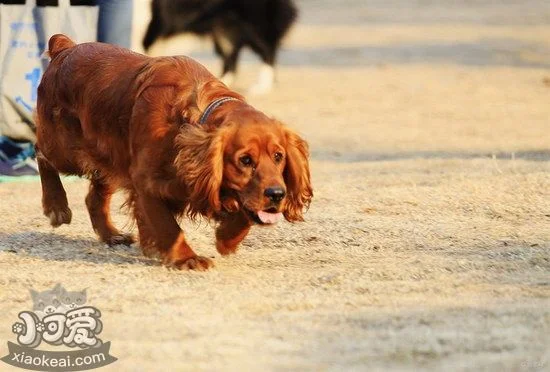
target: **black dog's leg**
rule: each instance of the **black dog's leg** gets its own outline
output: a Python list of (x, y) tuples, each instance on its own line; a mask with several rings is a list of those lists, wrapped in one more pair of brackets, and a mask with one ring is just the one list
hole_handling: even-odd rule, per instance
[(158, 5), (158, 1), (153, 1), (151, 6), (152, 8), (152, 17), (147, 29), (146, 33), (142, 42), (145, 51), (148, 51), (149, 49), (154, 43), (161, 36), (162, 23), (161, 25), (160, 10)]
[(260, 42), (259, 40), (253, 40), (250, 44), (251, 49), (261, 57), (263, 64), (261, 67), (257, 82), (249, 89), (249, 94), (264, 94), (271, 91), (275, 78), (275, 73), (274, 68), (276, 57), (277, 46), (275, 45), (271, 46), (264, 42)]
[[(231, 45), (222, 46), (220, 40), (214, 37), (215, 50), (218, 55), (222, 57), (223, 61), (223, 67), (221, 80), (227, 85), (230, 86), (234, 81), (237, 68), (237, 63), (240, 52), (242, 49), (243, 45), (242, 41), (232, 42), (231, 41)], [(229, 44), (230, 42), (224, 41)]]
[(242, 44), (239, 43), (238, 45), (235, 45), (233, 50), (228, 56), (224, 57), (223, 75), (230, 72), (235, 73), (237, 68), (237, 62), (240, 52), (242, 48)]

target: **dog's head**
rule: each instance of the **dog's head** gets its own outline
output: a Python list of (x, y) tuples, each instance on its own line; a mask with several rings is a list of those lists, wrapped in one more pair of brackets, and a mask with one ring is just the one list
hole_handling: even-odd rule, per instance
[(179, 153), (176, 159), (176, 166), (188, 189), (189, 199), (189, 214), (192, 218), (199, 214), (209, 217), (215, 217), (224, 211), (231, 213), (243, 211), (251, 221), (260, 224), (273, 224), (283, 215), (288, 221), (303, 221), (302, 212), (309, 204), (313, 195), (308, 160), (308, 147), (305, 141), (278, 121), (269, 118), (256, 110), (238, 111), (226, 115), (221, 126), (214, 128), (206, 128), (187, 126), (177, 138)]

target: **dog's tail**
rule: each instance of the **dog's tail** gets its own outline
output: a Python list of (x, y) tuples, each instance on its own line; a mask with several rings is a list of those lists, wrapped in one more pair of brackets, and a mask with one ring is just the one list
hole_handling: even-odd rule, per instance
[(49, 39), (48, 50), (44, 53), (53, 59), (61, 52), (69, 48), (76, 46), (76, 43), (71, 40), (70, 38), (63, 34), (55, 34)]

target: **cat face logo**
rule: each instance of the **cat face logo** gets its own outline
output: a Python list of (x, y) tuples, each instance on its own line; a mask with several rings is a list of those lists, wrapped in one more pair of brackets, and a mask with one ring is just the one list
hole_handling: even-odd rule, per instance
[[(64, 288), (60, 283), (51, 288), (43, 291), (30, 290), (32, 302), (32, 311), (21, 311), (18, 315), (19, 321), (12, 324), (12, 332), (16, 335), (17, 343), (7, 342), (10, 354), (0, 359), (11, 365), (27, 369), (65, 371), (90, 369), (109, 364), (117, 360), (109, 354), (110, 342), (103, 342), (98, 336), (103, 328), (100, 311), (96, 308), (87, 304), (87, 290), (71, 291)], [(43, 343), (54, 345), (63, 345), (73, 348), (79, 348), (79, 350), (59, 352), (35, 349)], [(57, 368), (51, 368), (54, 361)]]
[(61, 284), (57, 284), (53, 289), (40, 292), (38, 292), (33, 289), (30, 290), (32, 301), (33, 299), (33, 310), (39, 317), (41, 319), (45, 316), (56, 312), (65, 313), (68, 311), (84, 305), (86, 301), (86, 289), (79, 291), (67, 291)]
[(102, 342), (97, 336), (102, 330), (101, 314), (99, 310), (90, 306), (85, 306), (86, 300), (86, 289), (79, 291), (68, 291), (61, 284), (57, 284), (54, 288), (39, 292), (33, 289), (29, 290), (33, 301), (33, 312), (23, 311), (18, 316), (24, 323), (18, 322), (13, 325), (12, 331), (18, 335), (18, 344), (35, 348), (43, 341), (56, 345), (62, 343), (71, 347), (78, 346), (82, 348), (99, 346)]

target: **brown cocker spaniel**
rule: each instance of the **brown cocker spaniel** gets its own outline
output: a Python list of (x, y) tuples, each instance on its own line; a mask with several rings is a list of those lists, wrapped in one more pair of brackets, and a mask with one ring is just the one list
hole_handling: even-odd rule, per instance
[(111, 196), (119, 187), (128, 191), (128, 201), (138, 226), (140, 244), (145, 254), (159, 254), (167, 265), (183, 269), (205, 270), (214, 264), (210, 259), (196, 255), (187, 243), (177, 221), (178, 216), (186, 215), (193, 219), (203, 216), (219, 223), (216, 230), (216, 248), (223, 256), (234, 252), (253, 224), (267, 225), (275, 223), (283, 216), (289, 221), (302, 221), (302, 212), (312, 199), (307, 143), (277, 120), (271, 118), (247, 104), (242, 96), (230, 90), (197, 62), (187, 57), (166, 57), (152, 58), (115, 46), (99, 43), (86, 43), (77, 45), (66, 36), (58, 34), (49, 40), (51, 62), (45, 72), (38, 90), (37, 121), (37, 150), (43, 196), (43, 210), (53, 226), (70, 223), (72, 214), (58, 172), (88, 177), (91, 182), (86, 202), (93, 228), (103, 242), (110, 244), (131, 244), (134, 240), (132, 236), (119, 232), (110, 222), (109, 205)]

